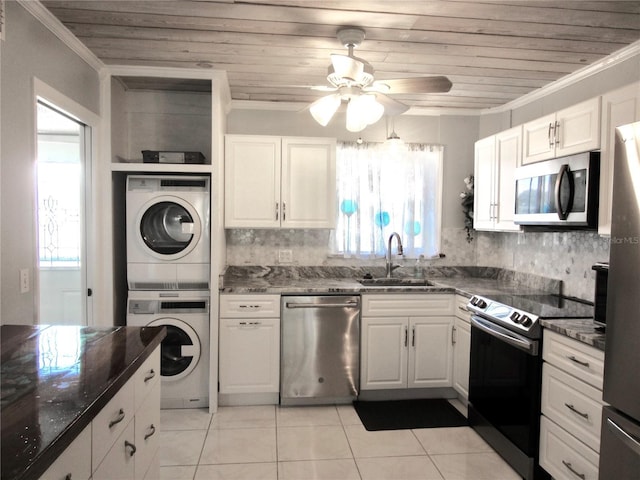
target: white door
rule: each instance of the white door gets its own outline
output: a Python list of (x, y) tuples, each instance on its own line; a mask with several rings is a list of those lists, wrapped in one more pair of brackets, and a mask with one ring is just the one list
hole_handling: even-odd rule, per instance
[(555, 143), (554, 136), (556, 117), (554, 113), (524, 124), (523, 129), (523, 149), (522, 164), (524, 165), (548, 159), (553, 158), (555, 153)]
[(336, 155), (336, 145), (334, 140), (295, 138), (283, 138), (282, 143), (282, 226), (290, 228), (334, 228), (336, 217), (335, 207), (336, 187), (335, 161)]
[(409, 332), (410, 340), (408, 367), (408, 388), (429, 387), (446, 387), (452, 385), (452, 358), (451, 335), (452, 317), (424, 317), (422, 318), (410, 318)]
[(453, 381), (453, 385), (455, 389), (465, 400), (468, 399), (469, 377), (470, 354), (471, 328), (469, 323), (456, 317), (455, 323), (454, 366)]
[(496, 170), (494, 192), (497, 204), (494, 213), (495, 229), (501, 231), (518, 231), (520, 227), (513, 222), (515, 210), (515, 169), (521, 163), (522, 153), (522, 127), (519, 126), (497, 134), (496, 135)]
[(255, 136), (238, 136), (230, 135), (225, 137), (225, 228), (276, 228), (280, 226), (281, 207), (280, 203), (281, 137)]
[(478, 230), (492, 230), (494, 225), (494, 185), (495, 173), (494, 169), (495, 163), (495, 136), (491, 136), (477, 141), (475, 145), (475, 157), (474, 180), (475, 191), (474, 202), (474, 228)]
[(87, 220), (86, 213), (90, 195), (89, 187), (90, 169), (90, 127), (64, 113), (54, 105), (37, 100), (37, 180), (38, 280), (38, 322), (42, 324), (87, 324), (87, 295), (91, 293), (87, 288), (87, 267), (88, 263), (86, 245)]
[(387, 317), (375, 318), (362, 318), (361, 359), (361, 390), (403, 388), (407, 388), (407, 357), (408, 335), (408, 319), (404, 317), (391, 318)]
[(556, 132), (556, 156), (572, 155), (573, 154), (592, 150), (596, 150), (600, 148), (600, 97), (596, 97), (558, 112), (557, 113), (558, 130)]

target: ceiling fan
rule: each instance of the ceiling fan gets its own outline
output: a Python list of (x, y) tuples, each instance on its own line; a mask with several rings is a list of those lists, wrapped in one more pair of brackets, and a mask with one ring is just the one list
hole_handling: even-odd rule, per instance
[(378, 121), (385, 113), (392, 116), (401, 114), (408, 110), (408, 106), (388, 96), (390, 94), (448, 92), (452, 85), (448, 78), (443, 76), (418, 77), (377, 81), (374, 78), (374, 69), (366, 60), (354, 56), (353, 50), (361, 44), (365, 37), (365, 30), (355, 27), (347, 27), (337, 30), (337, 38), (349, 50), (347, 55), (331, 54), (331, 64), (328, 70), (327, 80), (332, 86), (322, 86), (310, 87), (315, 90), (335, 92), (311, 103), (310, 111), (315, 120), (323, 126), (327, 125), (343, 101), (347, 101), (347, 130), (357, 132)]

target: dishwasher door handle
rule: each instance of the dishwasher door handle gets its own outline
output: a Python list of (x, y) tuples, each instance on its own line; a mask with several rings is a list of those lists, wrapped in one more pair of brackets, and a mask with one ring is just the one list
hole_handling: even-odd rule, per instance
[(286, 308), (294, 309), (297, 308), (356, 308), (359, 306), (359, 302), (356, 300), (352, 301), (331, 303), (321, 303), (323, 304), (315, 303), (304, 303), (286, 302), (285, 304)]

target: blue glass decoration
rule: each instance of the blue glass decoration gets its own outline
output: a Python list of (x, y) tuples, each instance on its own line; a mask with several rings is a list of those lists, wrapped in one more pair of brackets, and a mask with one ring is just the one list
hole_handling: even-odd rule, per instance
[(341, 202), (340, 207), (341, 212), (349, 217), (350, 216), (358, 210), (358, 204), (355, 200), (346, 199)]
[(384, 211), (375, 214), (374, 220), (375, 224), (379, 227), (384, 227), (390, 224), (390, 216), (388, 212)]
[(420, 222), (417, 221), (411, 222), (410, 221), (405, 224), (405, 233), (408, 235), (416, 236), (420, 234), (421, 230), (421, 226)]

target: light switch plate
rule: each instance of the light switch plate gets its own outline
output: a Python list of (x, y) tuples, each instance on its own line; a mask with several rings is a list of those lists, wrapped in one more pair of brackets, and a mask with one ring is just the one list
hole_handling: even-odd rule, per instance
[(27, 269), (20, 269), (20, 293), (25, 293), (29, 292), (30, 288), (29, 275), (29, 270)]

